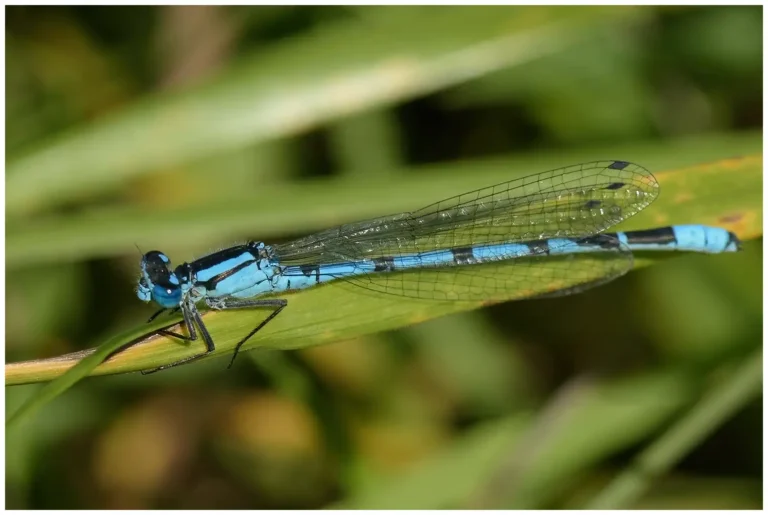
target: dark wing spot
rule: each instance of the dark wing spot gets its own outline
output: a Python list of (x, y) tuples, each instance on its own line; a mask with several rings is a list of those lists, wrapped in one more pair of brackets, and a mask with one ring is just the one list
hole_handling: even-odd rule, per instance
[(621, 188), (626, 184), (622, 182), (616, 182), (610, 184), (603, 189), (610, 190), (616, 190)]
[(629, 165), (629, 163), (624, 161), (615, 161), (610, 165), (607, 167), (610, 169), (622, 170), (625, 168)]
[(599, 207), (602, 203), (601, 201), (597, 200), (590, 200), (585, 204), (585, 208), (588, 209), (593, 209)]

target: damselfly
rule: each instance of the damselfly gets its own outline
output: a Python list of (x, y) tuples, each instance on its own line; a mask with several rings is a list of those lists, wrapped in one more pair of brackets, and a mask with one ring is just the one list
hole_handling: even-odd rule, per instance
[[(260, 296), (298, 290), (337, 280), (383, 294), (444, 301), (491, 300), (572, 294), (619, 277), (633, 267), (632, 250), (679, 250), (710, 253), (738, 251), (739, 238), (724, 229), (699, 225), (678, 225), (640, 231), (605, 233), (607, 229), (644, 209), (658, 196), (659, 186), (653, 175), (642, 167), (623, 161), (602, 161), (577, 165), (528, 176), (450, 198), (415, 211), (340, 226), (284, 244), (272, 245), (254, 241), (224, 249), (172, 269), (168, 256), (156, 250), (143, 254), (137, 294), (144, 302), (154, 301), (162, 308), (150, 320), (168, 309), (181, 312), (189, 335), (165, 331), (161, 333), (186, 340), (197, 340), (199, 332), (206, 345), (206, 352), (151, 370), (156, 371), (198, 359), (214, 351), (214, 342), (202, 319), (197, 304), (203, 303), (212, 310), (266, 308), (272, 312), (236, 345), (230, 367), (243, 344), (287, 307), (287, 300)], [(577, 254), (600, 253), (601, 260), (578, 259)]]

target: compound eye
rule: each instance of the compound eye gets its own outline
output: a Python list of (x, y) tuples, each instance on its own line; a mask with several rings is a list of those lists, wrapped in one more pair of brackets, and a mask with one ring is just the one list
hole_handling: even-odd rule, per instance
[(181, 299), (182, 293), (180, 288), (171, 288), (164, 286), (157, 285), (153, 288), (152, 297), (160, 306), (167, 308), (179, 306), (178, 305)]
[(143, 256), (143, 260), (145, 264), (149, 266), (168, 267), (170, 264), (170, 259), (163, 253), (159, 251), (150, 251)]
[(170, 262), (169, 258), (161, 252), (157, 251), (152, 251), (145, 254), (143, 258), (143, 266), (149, 278), (149, 280), (155, 283), (161, 282), (169, 277), (170, 273), (168, 269)]

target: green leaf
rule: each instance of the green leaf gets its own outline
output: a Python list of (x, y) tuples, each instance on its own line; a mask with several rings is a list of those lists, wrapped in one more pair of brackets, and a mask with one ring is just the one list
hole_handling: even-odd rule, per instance
[[(283, 295), (290, 306), (248, 342), (244, 349), (260, 347), (276, 349), (292, 349), (347, 339), (366, 334), (413, 324), (450, 313), (477, 308), (484, 303), (448, 303), (421, 301), (399, 298), (394, 303), (388, 295), (377, 295), (339, 281), (304, 291)], [(743, 239), (754, 238), (761, 234), (762, 208), (761, 188), (762, 174), (762, 159), (759, 155), (716, 162), (657, 174), (663, 193), (654, 204), (621, 226), (626, 229), (661, 226), (679, 223), (701, 223), (727, 227)], [(94, 370), (94, 375), (127, 372), (153, 368), (204, 352), (203, 341), (185, 343), (152, 334)], [(262, 309), (210, 312), (205, 316), (205, 322), (217, 344), (217, 350), (210, 357), (229, 354), (244, 335), (259, 324), (269, 314)], [(76, 354), (53, 359), (6, 365), (6, 385), (51, 380), (82, 357)], [(665, 257), (657, 253), (644, 253), (635, 261), (639, 267)], [(520, 298), (547, 290), (554, 284), (543, 280), (538, 291), (519, 292)], [(600, 260), (599, 256), (585, 256), (577, 259)], [(728, 256), (713, 256), (712, 259), (728, 259)], [(121, 341), (129, 342), (127, 334)]]

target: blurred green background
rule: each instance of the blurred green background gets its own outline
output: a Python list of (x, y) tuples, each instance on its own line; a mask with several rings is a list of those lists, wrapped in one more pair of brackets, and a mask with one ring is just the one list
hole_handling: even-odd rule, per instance
[[(283, 241), (330, 225), (415, 208), (440, 199), (451, 181), (470, 179), (475, 188), (497, 183), (499, 170), (521, 175), (596, 159), (629, 159), (657, 172), (762, 152), (762, 7), (173, 7), (6, 8), (6, 362), (51, 357), (98, 345), (114, 334), (140, 325), (154, 311), (134, 298), (140, 249), (161, 248), (177, 263), (247, 238)], [(635, 457), (665, 439), (701, 403), (715, 421), (664, 473), (621, 501), (632, 508), (762, 508), (762, 409), (754, 394), (731, 400), (726, 394), (762, 345), (762, 240), (750, 240), (741, 254), (724, 256), (676, 255), (581, 296), (508, 303), (355, 339), (288, 352), (260, 350), (244, 354), (228, 372), (225, 359), (212, 359), (149, 376), (130, 374), (92, 378), (75, 386), (6, 436), (6, 507), (11, 508), (575, 508), (587, 506), (618, 474), (636, 469)], [(14, 411), (40, 387), (6, 387), (7, 411)], [(707, 400), (721, 391), (734, 414), (717, 417)], [(709, 222), (677, 218), (669, 223)]]

